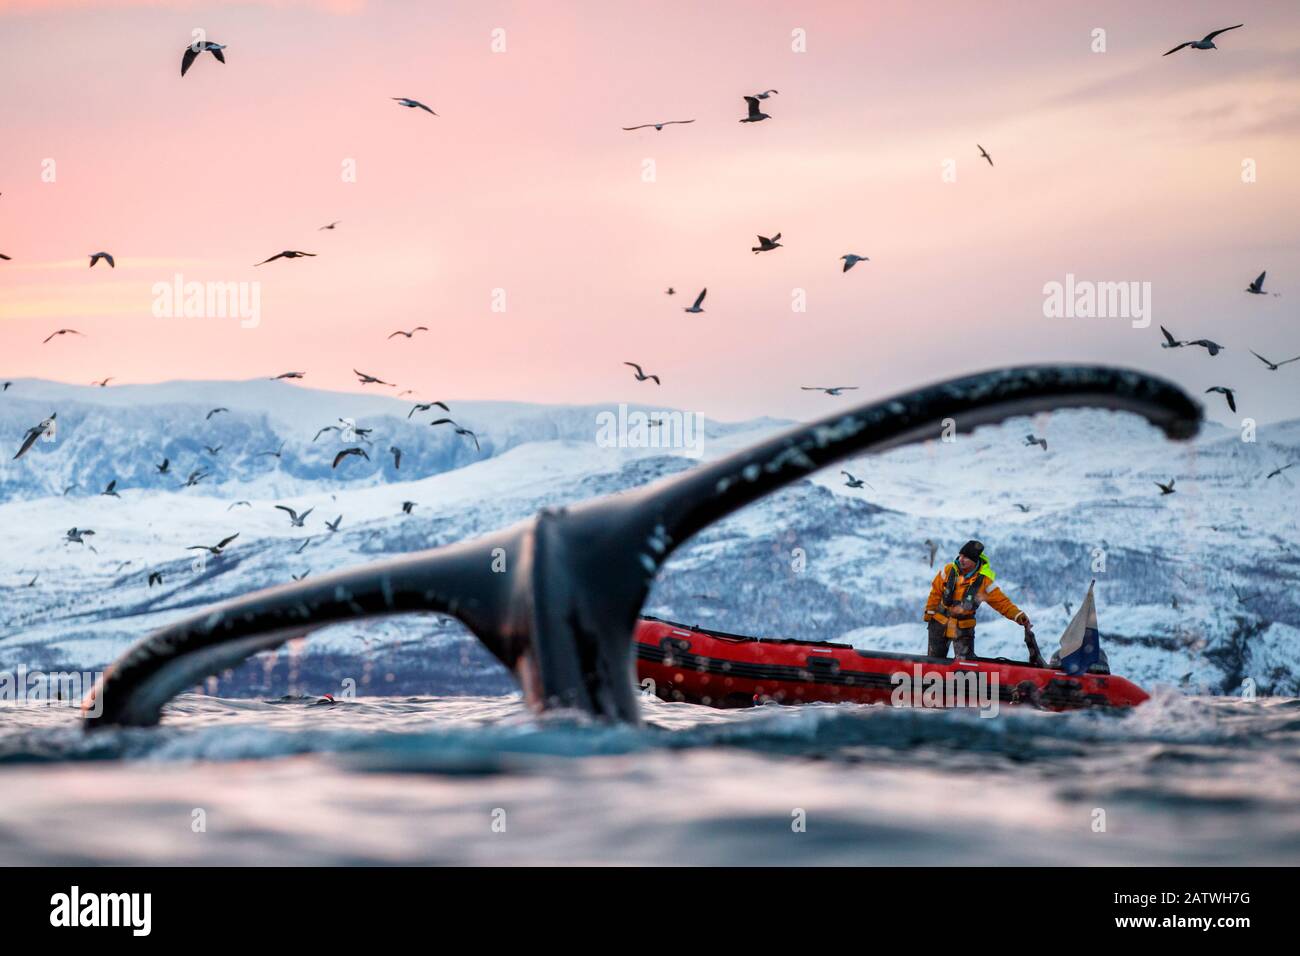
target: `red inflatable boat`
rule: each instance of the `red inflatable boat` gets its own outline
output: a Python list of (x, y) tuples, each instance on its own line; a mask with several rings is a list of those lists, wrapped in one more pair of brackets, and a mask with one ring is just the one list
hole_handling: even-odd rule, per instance
[(1131, 681), (1117, 675), (1090, 673), (1071, 675), (1057, 669), (1001, 658), (960, 660), (855, 649), (852, 645), (739, 636), (652, 618), (640, 619), (635, 632), (638, 680), (663, 700), (688, 702), (723, 708), (746, 707), (771, 701), (786, 704), (818, 702), (849, 702), (942, 707), (977, 706), (976, 688), (982, 686), (984, 695), (995, 694), (1000, 704), (1028, 704), (1056, 711), (1093, 707), (1134, 707), (1149, 696)]

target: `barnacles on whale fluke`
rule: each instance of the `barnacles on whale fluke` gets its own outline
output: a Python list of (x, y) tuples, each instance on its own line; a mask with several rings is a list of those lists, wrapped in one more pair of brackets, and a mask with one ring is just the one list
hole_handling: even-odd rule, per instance
[(533, 709), (572, 708), (613, 720), (639, 720), (632, 648), (633, 629), (656, 572), (673, 550), (703, 528), (763, 496), (843, 458), (936, 437), (945, 418), (963, 432), (1014, 416), (1073, 407), (1107, 408), (1140, 414), (1174, 440), (1194, 437), (1202, 417), (1199, 405), (1173, 384), (1135, 371), (1096, 366), (1032, 366), (985, 372), (930, 385), (802, 425), (738, 453), (626, 493), (542, 512), (527, 521), (484, 537), (250, 594), (160, 629), (129, 648), (106, 671), (82, 706), (87, 726), (155, 724), (170, 698), (253, 654), (339, 621), (414, 611), (434, 611), (456, 616), (514, 673)]

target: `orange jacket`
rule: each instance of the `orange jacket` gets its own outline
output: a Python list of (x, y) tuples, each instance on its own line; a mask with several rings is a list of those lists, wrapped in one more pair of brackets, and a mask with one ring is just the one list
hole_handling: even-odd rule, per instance
[[(956, 636), (958, 627), (964, 630), (975, 628), (975, 612), (979, 604), (986, 603), (1005, 617), (1018, 623), (1027, 617), (990, 579), (979, 572), (965, 578), (953, 563), (949, 563), (935, 576), (925, 610), (924, 621), (934, 620), (946, 626), (947, 637), (952, 638)], [(950, 602), (944, 603), (949, 573), (957, 575)]]

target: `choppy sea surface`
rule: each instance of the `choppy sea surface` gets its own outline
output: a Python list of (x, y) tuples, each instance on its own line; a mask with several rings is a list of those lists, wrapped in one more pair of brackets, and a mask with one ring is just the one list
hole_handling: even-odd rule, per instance
[(997, 716), (855, 705), (769, 706), (731, 712), (648, 700), (642, 727), (610, 726), (567, 715), (532, 716), (518, 697), (360, 698), (329, 705), (306, 700), (237, 700), (188, 695), (171, 703), (160, 727), (83, 733), (74, 712), (62, 707), (0, 707), (0, 864), (833, 864), (1246, 864), (1300, 864), (1300, 700), (1193, 697), (1158, 689), (1150, 701), (1129, 713), (1046, 713), (1005, 707)]

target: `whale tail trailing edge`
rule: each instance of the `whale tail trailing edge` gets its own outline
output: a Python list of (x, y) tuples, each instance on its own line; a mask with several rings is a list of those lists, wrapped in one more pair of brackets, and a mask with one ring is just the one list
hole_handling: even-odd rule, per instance
[(698, 531), (759, 498), (850, 455), (878, 451), (933, 437), (948, 418), (961, 433), (1014, 416), (1071, 407), (1098, 407), (1139, 413), (1175, 440), (1193, 437), (1199, 427), (1201, 408), (1179, 388), (1143, 373), (1098, 366), (1035, 366), (992, 371), (934, 384), (799, 426), (741, 452), (625, 494), (544, 511), (520, 524), (478, 539), (246, 595), (159, 630), (135, 644), (107, 669), (83, 706), (87, 726), (154, 724), (165, 702), (209, 675), (254, 654), (337, 621), (415, 611), (436, 611), (457, 617), (514, 673), (533, 709), (573, 708), (613, 720), (638, 721), (633, 632), (654, 576), (671, 553)]

